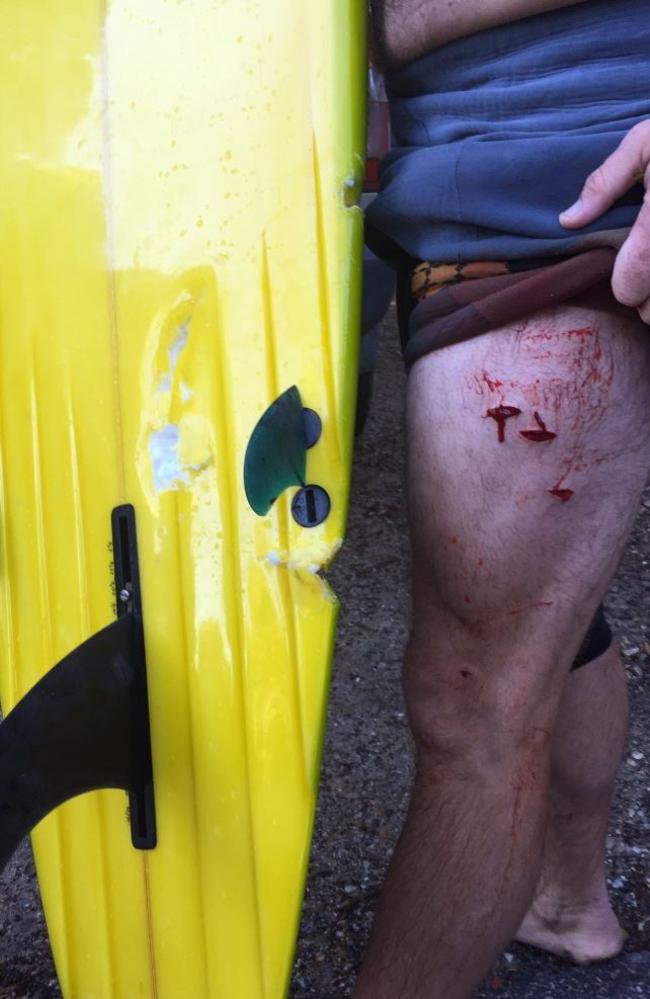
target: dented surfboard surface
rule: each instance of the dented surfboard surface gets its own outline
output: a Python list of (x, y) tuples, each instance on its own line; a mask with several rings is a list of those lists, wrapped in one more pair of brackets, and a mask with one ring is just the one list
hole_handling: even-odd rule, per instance
[[(288, 986), (313, 822), (337, 602), (320, 572), (337, 552), (344, 536), (354, 420), (360, 271), (365, 6), (353, 0), (305, 4), (298, 0), (191, 0), (7, 0), (0, 13), (0, 466), (0, 696), (5, 714), (61, 658), (115, 617), (110, 511), (132, 503), (137, 517), (158, 836), (154, 851), (132, 848), (124, 792), (101, 791), (73, 799), (44, 820), (32, 835), (40, 884), (59, 979), (66, 997), (280, 997)], [(246, 498), (243, 469), (247, 444), (263, 413), (293, 385), (322, 422), (322, 435), (306, 456), (307, 479), (327, 491), (332, 509), (321, 523), (304, 528), (291, 513), (297, 486), (284, 491), (264, 516), (256, 515)]]

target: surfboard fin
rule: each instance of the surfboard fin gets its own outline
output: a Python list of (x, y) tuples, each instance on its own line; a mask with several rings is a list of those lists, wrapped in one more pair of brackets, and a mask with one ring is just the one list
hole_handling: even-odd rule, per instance
[(292, 386), (273, 402), (258, 421), (249, 440), (244, 461), (244, 482), (247, 499), (254, 512), (264, 517), (284, 490), (294, 485), (302, 487), (292, 503), (292, 515), (301, 526), (310, 527), (322, 522), (329, 513), (330, 507), (329, 496), (321, 486), (306, 485), (306, 451), (315, 445), (321, 436), (322, 426), (320, 418), (314, 410), (303, 407), (298, 387)]
[(293, 485), (304, 486), (306, 471), (306, 444), (302, 402), (297, 387), (292, 386), (276, 399), (262, 415), (255, 427), (248, 444), (244, 461), (244, 482), (247, 499), (254, 512), (261, 516), (266, 515), (277, 498), (285, 489)]
[(140, 606), (133, 508), (120, 507), (113, 511), (114, 552), (118, 599), (118, 618), (72, 651), (32, 687), (0, 724), (0, 871), (4, 867), (21, 840), (48, 813), (71, 797), (100, 788), (120, 788), (129, 792), (132, 845), (140, 849), (152, 849), (156, 844), (156, 831), (143, 632)]

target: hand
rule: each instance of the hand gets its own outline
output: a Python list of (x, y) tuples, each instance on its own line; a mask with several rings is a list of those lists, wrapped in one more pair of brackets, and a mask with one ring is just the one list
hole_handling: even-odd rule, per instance
[(591, 223), (602, 214), (635, 183), (644, 182), (646, 190), (643, 204), (626, 240), (617, 255), (612, 276), (612, 288), (615, 298), (624, 305), (635, 307), (643, 321), (650, 324), (650, 120), (638, 124), (629, 131), (615, 151), (587, 178), (578, 201), (558, 217), (565, 228), (576, 229)]

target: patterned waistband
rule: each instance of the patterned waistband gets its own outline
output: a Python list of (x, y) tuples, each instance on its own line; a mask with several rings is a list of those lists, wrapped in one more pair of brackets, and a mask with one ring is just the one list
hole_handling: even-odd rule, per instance
[(539, 265), (537, 261), (524, 266), (513, 267), (512, 263), (505, 261), (481, 261), (462, 263), (433, 264), (424, 260), (410, 272), (410, 289), (412, 297), (418, 302), (423, 301), (449, 285), (456, 284), (464, 281), (506, 275), (521, 269), (527, 269)]
[(419, 358), (432, 351), (464, 341), (521, 319), (547, 307), (567, 302), (589, 291), (602, 282), (612, 304), (618, 310), (622, 309), (607, 290), (617, 252), (609, 247), (601, 247), (567, 258), (524, 259), (505, 262), (485, 261), (454, 265), (450, 264), (434, 265), (428, 262), (419, 263), (411, 272), (408, 283), (412, 295), (405, 334), (404, 357), (408, 368)]
[(519, 274), (523, 271), (529, 271), (562, 263), (571, 258), (565, 255), (549, 257), (527, 257), (521, 260), (477, 260), (462, 264), (433, 264), (425, 260), (411, 271), (410, 282), (411, 295), (417, 302), (421, 302), (452, 284), (459, 284), (463, 281), (476, 281), (482, 278), (499, 277), (509, 274)]

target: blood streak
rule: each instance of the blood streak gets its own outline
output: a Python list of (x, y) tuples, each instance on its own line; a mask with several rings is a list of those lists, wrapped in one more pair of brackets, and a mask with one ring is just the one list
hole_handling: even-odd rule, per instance
[(539, 415), (537, 411), (533, 415), (539, 429), (527, 430), (523, 430), (519, 432), (521, 436), (527, 440), (534, 442), (543, 442), (550, 441), (556, 438), (557, 434), (548, 430), (544, 422)]
[(505, 438), (505, 421), (514, 416), (520, 415), (521, 411), (519, 408), (512, 406), (500, 405), (488, 410), (486, 415), (496, 421), (498, 429), (498, 442), (504, 442)]
[(497, 391), (503, 387), (503, 382), (497, 378), (491, 378), (486, 371), (482, 371), (482, 379), (490, 391)]
[(567, 470), (556, 482), (553, 487), (547, 490), (549, 494), (559, 499), (563, 503), (567, 502), (574, 496), (574, 490), (563, 487), (563, 483), (571, 471), (571, 465)]

